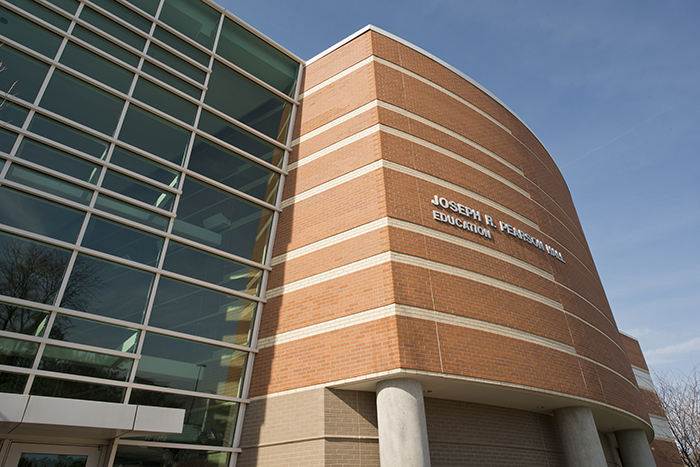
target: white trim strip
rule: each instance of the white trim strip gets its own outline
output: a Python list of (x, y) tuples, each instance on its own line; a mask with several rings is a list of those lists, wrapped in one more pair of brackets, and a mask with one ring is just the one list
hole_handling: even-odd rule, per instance
[[(301, 100), (306, 97), (335, 82), (356, 71), (369, 63), (373, 61), (374, 56), (370, 56), (366, 58), (344, 70), (301, 93), (298, 100)], [(307, 64), (308, 67), (308, 61)]]

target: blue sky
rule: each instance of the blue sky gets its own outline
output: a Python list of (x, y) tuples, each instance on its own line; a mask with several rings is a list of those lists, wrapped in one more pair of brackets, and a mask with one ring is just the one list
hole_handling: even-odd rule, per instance
[(638, 338), (653, 371), (689, 370), (693, 363), (700, 363), (700, 246), (695, 236), (700, 234), (700, 5), (696, 0), (639, 1), (434, 0), (295, 1), (260, 0), (253, 2), (226, 0), (218, 2), (254, 27), (306, 60), (370, 23), (425, 49), (470, 76), (508, 105), (534, 131), (560, 167), (569, 187), (620, 330)]

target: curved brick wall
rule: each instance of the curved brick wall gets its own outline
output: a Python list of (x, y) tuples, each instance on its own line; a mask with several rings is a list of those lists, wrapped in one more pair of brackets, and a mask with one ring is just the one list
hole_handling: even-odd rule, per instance
[[(341, 387), (347, 381), (380, 378), (382, 373), (402, 369), (431, 377), (499, 384), (586, 401), (614, 411), (616, 407), (642, 425), (649, 418), (567, 188), (553, 160), (526, 126), (493, 98), (460, 75), (413, 48), (377, 32), (369, 30), (308, 65), (283, 200), (261, 329), (250, 397), (319, 385)], [(431, 203), (435, 196), (446, 198), (442, 206)]]

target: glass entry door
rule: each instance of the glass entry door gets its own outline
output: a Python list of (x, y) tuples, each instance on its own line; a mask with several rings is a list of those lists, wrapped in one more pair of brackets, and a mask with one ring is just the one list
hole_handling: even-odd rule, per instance
[(85, 447), (41, 444), (13, 443), (10, 447), (6, 461), (3, 467), (97, 467), (99, 458), (99, 450), (95, 447)]

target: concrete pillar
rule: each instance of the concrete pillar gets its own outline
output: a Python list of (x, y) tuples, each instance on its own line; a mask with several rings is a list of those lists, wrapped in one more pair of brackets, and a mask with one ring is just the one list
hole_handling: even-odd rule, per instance
[(591, 410), (587, 407), (567, 407), (553, 411), (568, 467), (606, 467), (606, 460)]
[(380, 381), (377, 385), (377, 409), (379, 440), (380, 462), (381, 467), (430, 467), (430, 458), (422, 386), (419, 381), (407, 378)]
[(619, 449), (622, 462), (624, 466), (637, 467), (657, 467), (644, 431), (640, 429), (631, 429), (619, 431), (615, 433)]

